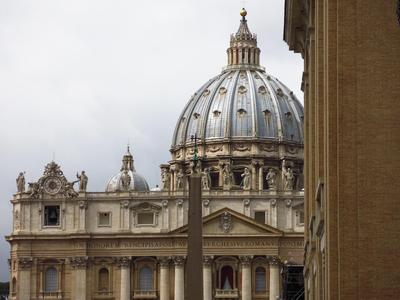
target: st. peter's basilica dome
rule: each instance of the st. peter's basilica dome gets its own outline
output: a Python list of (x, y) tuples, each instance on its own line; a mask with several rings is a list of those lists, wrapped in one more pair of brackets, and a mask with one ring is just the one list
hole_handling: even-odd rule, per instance
[(230, 47), (227, 51), (228, 57), (228, 65), (221, 74), (211, 79), (199, 89), (189, 101), (178, 120), (172, 142), (172, 150), (182, 147), (187, 143), (191, 143), (191, 136), (196, 134), (204, 142), (211, 142), (240, 139), (259, 141), (265, 139), (303, 144), (303, 107), (293, 93), (281, 82), (277, 78), (266, 73), (259, 63), (260, 50), (257, 46), (257, 37), (250, 32), (245, 18), (246, 12), (244, 11), (238, 32), (231, 36)]
[[(291, 90), (275, 77), (267, 73), (260, 63), (260, 50), (257, 45), (257, 36), (249, 31), (246, 18), (247, 13), (243, 8), (239, 28), (236, 34), (231, 35), (230, 46), (227, 50), (228, 64), (219, 75), (206, 82), (189, 100), (179, 118), (173, 135), (171, 148), (172, 160), (161, 166), (163, 189), (184, 189), (186, 185), (183, 178), (191, 173), (194, 165), (193, 160), (198, 156), (199, 162), (195, 167), (203, 173), (211, 189), (222, 189), (226, 190), (239, 188), (255, 190), (301, 190), (303, 185), (302, 181), (303, 165), (303, 107)], [(288, 174), (293, 178), (289, 187), (283, 178)], [(251, 184), (244, 185), (243, 178), (251, 176)], [(266, 178), (274, 177), (274, 183), (268, 183)]]

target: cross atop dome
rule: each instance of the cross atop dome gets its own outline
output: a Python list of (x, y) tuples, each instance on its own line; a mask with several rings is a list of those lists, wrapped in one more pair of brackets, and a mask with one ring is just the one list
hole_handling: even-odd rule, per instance
[(257, 46), (257, 36), (251, 33), (248, 27), (246, 18), (247, 12), (245, 8), (241, 8), (240, 14), (242, 17), (239, 28), (236, 34), (232, 34), (230, 40), (230, 46), (227, 50), (228, 58), (228, 68), (243, 67), (259, 67), (259, 62), (260, 50)]

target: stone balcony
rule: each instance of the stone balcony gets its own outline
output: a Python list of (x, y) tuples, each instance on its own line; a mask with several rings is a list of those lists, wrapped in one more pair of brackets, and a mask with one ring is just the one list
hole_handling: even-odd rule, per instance
[(215, 294), (215, 298), (218, 299), (239, 299), (239, 293), (238, 289), (224, 290), (226, 289), (216, 289)]
[(131, 299), (157, 299), (157, 291), (153, 290), (135, 290), (133, 293), (133, 298)]

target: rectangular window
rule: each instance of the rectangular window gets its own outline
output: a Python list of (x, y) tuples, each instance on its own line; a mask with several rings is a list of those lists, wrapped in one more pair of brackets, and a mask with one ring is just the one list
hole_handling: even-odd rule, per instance
[(265, 215), (265, 211), (257, 211), (255, 212), (254, 213), (254, 217), (255, 221), (261, 224), (265, 224), (266, 222)]
[(150, 213), (146, 212), (147, 213), (142, 212), (144, 213), (138, 213), (137, 216), (137, 224), (140, 225), (153, 225), (154, 223), (154, 213)]
[(111, 216), (110, 212), (99, 212), (98, 215), (98, 226), (111, 226)]
[(300, 210), (299, 213), (299, 224), (304, 224), (304, 210)]
[(44, 211), (44, 226), (59, 226), (60, 224), (60, 206), (45, 206)]

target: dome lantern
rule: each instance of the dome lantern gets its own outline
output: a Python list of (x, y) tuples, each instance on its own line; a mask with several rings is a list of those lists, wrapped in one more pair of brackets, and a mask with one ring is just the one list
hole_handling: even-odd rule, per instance
[(239, 28), (236, 34), (232, 34), (230, 40), (230, 46), (227, 50), (228, 60), (228, 68), (245, 67), (259, 67), (260, 50), (257, 46), (257, 36), (251, 33), (248, 27), (246, 18), (247, 12), (243, 7), (240, 13), (242, 17)]
[(120, 172), (111, 177), (107, 184), (106, 188), (106, 192), (125, 192), (134, 191), (145, 192), (149, 191), (149, 187), (147, 182), (145, 178), (141, 175), (137, 173), (134, 167), (134, 160), (128, 145), (127, 152), (123, 157), (122, 162), (122, 166)]

